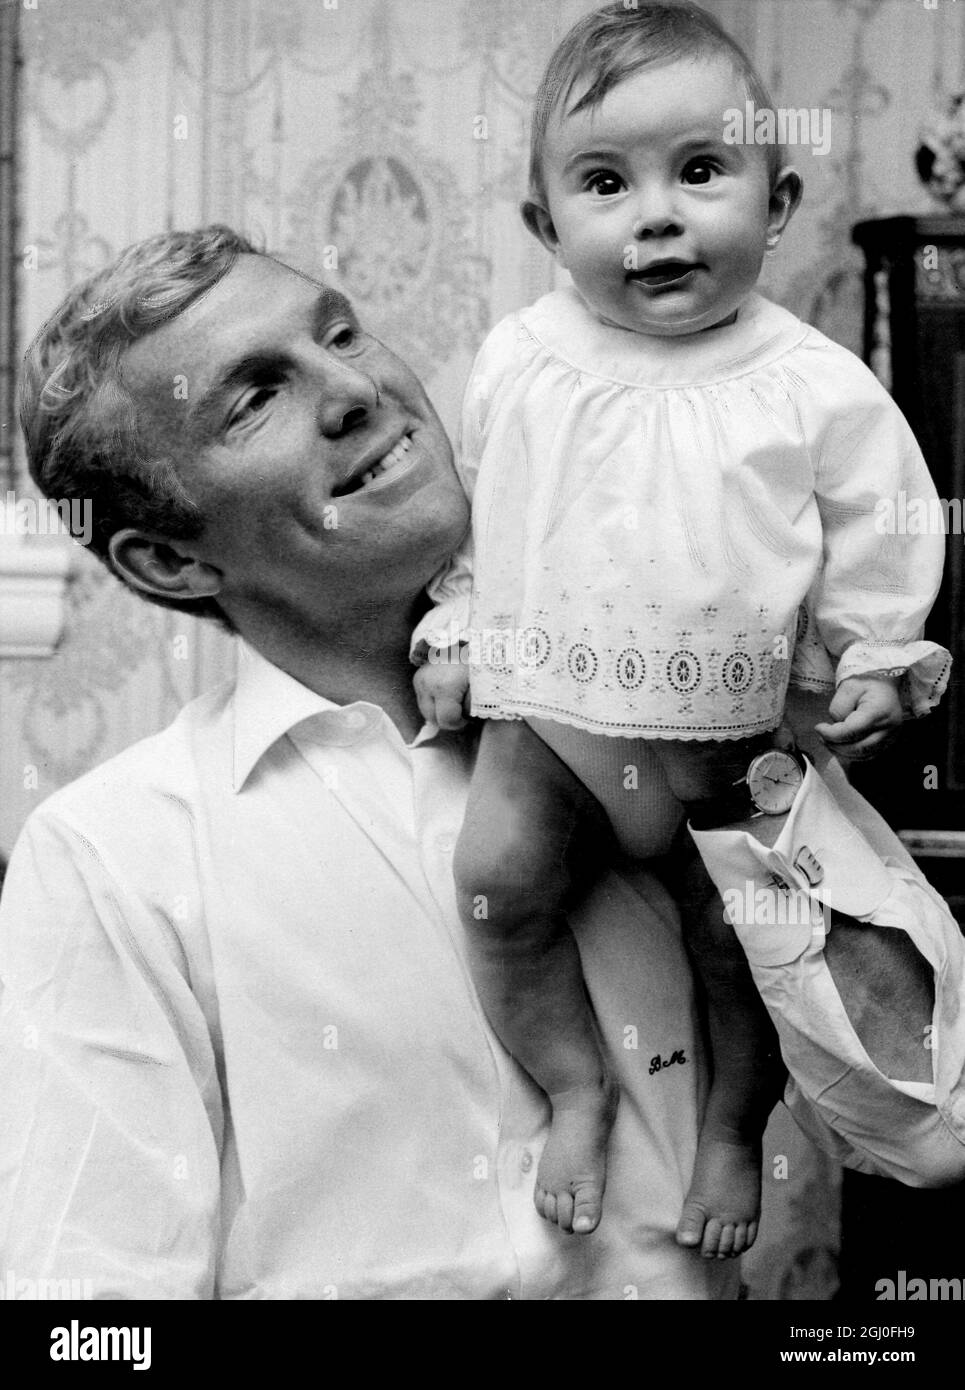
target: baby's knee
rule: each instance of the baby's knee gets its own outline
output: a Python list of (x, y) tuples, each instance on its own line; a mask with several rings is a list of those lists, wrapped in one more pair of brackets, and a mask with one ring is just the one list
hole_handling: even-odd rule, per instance
[(538, 828), (519, 824), (510, 814), (479, 832), (467, 824), (459, 837), (454, 858), (454, 873), (461, 916), (465, 918), (507, 923), (557, 909), (566, 894), (569, 879), (563, 862), (549, 850), (549, 837), (539, 835)]

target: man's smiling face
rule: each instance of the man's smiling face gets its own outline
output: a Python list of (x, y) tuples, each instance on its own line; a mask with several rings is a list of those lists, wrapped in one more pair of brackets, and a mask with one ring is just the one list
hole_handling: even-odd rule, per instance
[[(121, 361), (124, 380), (136, 400), (144, 443), (172, 461), (186, 490), (206, 520), (199, 539), (178, 544), (220, 575), (218, 601), (230, 618), (243, 618), (246, 605), (310, 611), (313, 603), (344, 610), (412, 598), (465, 532), (469, 510), (452, 466), (451, 450), (440, 421), (415, 376), (394, 354), (360, 328), (348, 300), (264, 256), (242, 255), (224, 278), (187, 310), (129, 348)], [(176, 389), (178, 377), (187, 382), (187, 399)]]

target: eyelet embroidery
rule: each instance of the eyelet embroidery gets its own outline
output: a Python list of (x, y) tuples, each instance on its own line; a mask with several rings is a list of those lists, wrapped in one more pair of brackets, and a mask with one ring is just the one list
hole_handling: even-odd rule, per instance
[(572, 677), (582, 684), (588, 684), (594, 680), (599, 669), (599, 660), (592, 648), (587, 643), (579, 642), (571, 646), (567, 659), (568, 668)]

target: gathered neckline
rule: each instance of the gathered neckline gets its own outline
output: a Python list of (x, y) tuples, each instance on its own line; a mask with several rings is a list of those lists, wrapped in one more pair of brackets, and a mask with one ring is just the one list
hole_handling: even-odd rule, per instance
[(681, 337), (664, 338), (639, 333), (600, 321), (572, 285), (550, 292), (521, 314), (521, 323), (526, 332), (553, 357), (582, 374), (598, 377), (614, 385), (671, 389), (711, 384), (752, 372), (784, 355), (816, 331), (785, 309), (754, 292), (738, 308), (736, 320), (727, 325)]

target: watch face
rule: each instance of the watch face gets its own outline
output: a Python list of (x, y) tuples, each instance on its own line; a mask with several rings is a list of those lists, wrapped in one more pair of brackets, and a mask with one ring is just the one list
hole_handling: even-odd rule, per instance
[(750, 765), (747, 775), (747, 784), (750, 797), (759, 810), (772, 815), (783, 814), (790, 810), (798, 790), (803, 782), (804, 774), (795, 757), (782, 750), (770, 750), (755, 758)]

